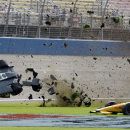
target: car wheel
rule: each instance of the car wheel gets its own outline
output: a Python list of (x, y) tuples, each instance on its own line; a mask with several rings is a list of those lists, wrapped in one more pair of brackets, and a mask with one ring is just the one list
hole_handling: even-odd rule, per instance
[(22, 90), (22, 85), (19, 83), (14, 83), (10, 85), (12, 86), (11, 87), (13, 90), (12, 94), (11, 92), (12, 96), (13, 96), (17, 95), (21, 93), (23, 89)]
[(126, 103), (123, 107), (122, 111), (124, 115), (130, 115), (130, 103)]
[[(117, 104), (117, 102), (113, 101), (108, 102), (105, 106), (106, 107), (111, 106)], [(116, 115), (117, 113), (118, 112), (113, 112), (111, 113)]]
[(104, 106), (106, 107), (111, 106), (117, 104), (115, 101), (111, 101), (109, 102)]
[(1, 68), (5, 68), (9, 67), (7, 63), (5, 62), (7, 61), (1, 60), (0, 61), (0, 70)]

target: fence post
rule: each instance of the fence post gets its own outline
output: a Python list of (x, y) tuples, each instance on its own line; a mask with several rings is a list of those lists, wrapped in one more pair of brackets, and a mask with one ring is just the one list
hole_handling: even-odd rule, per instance
[(18, 13), (17, 11), (16, 18), (16, 36), (17, 38), (18, 30), (17, 32), (18, 24)]
[(99, 15), (99, 3), (98, 5), (98, 17)]
[(37, 2), (37, 14), (38, 12), (38, 0)]
[[(40, 5), (39, 20), (39, 25), (38, 25), (36, 37), (38, 37), (38, 34), (40, 39), (40, 37), (41, 27), (43, 15), (43, 12), (45, 4), (45, 0), (44, 0), (43, 5), (41, 10), (41, 4)], [(41, 0), (40, 0), (40, 4), (41, 2)]]
[(6, 36), (6, 32), (8, 27), (8, 23), (9, 17), (10, 8), (12, 0), (10, 0), (9, 6), (7, 14), (6, 23), (4, 27), (3, 36), (3, 37)]
[(78, 0), (76, 0), (74, 5), (73, 12), (71, 19), (71, 23), (68, 34), (67, 39), (69, 39), (71, 32), (73, 20), (74, 13), (76, 4)]
[(82, 40), (82, 33), (83, 29), (82, 20), (82, 14), (81, 16), (81, 30), (80, 37)]
[(30, 14), (29, 12), (27, 19), (27, 38), (28, 36), (28, 31), (30, 18)]
[(32, 9), (32, 0), (30, 2), (30, 9)]
[(14, 17), (14, 8), (12, 6), (12, 21)]

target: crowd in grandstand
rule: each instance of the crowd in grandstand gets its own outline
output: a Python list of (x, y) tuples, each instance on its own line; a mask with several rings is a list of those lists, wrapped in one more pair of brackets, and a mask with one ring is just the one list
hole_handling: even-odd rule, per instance
[[(47, 10), (43, 10), (41, 5), (40, 12), (42, 11), (43, 14), (47, 14), (50, 15), (50, 19), (48, 19), (48, 15), (46, 19), (49, 20), (51, 20), (53, 24), (53, 25), (60, 26), (64, 26), (64, 23), (67, 19), (68, 25), (69, 27), (70, 25), (73, 12), (71, 8), (70, 9), (69, 11), (64, 8), (62, 9), (60, 5), (59, 7), (56, 5), (54, 5), (52, 10), (51, 11), (48, 7)], [(79, 9), (75, 8), (74, 15), (74, 17), (78, 17), (78, 10)], [(77, 26), (77, 23), (76, 20), (74, 25)]]
[[(53, 24), (51, 25), (58, 26), (64, 26), (64, 22), (67, 21), (69, 27), (71, 24), (71, 22), (73, 22), (73, 26), (77, 27), (77, 22), (79, 22), (79, 19), (78, 8), (75, 8), (74, 12), (73, 9), (70, 8), (70, 10), (66, 10), (65, 8), (61, 8), (61, 6), (54, 5), (52, 9), (49, 8), (45, 9), (44, 9), (43, 5), (41, 5), (40, 12), (41, 13), (43, 14), (43, 17), (46, 17), (46, 21), (49, 21)], [(8, 7), (6, 3), (3, 9), (2, 10), (3, 18), (3, 22), (4, 24), (7, 17)], [(115, 17), (120, 17), (120, 14), (118, 10), (112, 15)], [(72, 20), (72, 16), (73, 14), (73, 18)]]

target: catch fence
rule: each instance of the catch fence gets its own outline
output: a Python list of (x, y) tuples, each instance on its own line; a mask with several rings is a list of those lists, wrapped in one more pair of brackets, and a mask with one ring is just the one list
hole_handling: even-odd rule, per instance
[[(68, 9), (61, 8), (58, 14), (53, 14), (51, 11), (47, 13), (48, 9), (53, 10), (49, 7), (49, 3), (44, 0), (43, 3), (41, 1), (40, 3), (36, 2), (35, 9), (36, 9), (34, 12), (32, 11), (34, 2), (30, 1), (29, 5), (30, 9), (25, 8), (21, 11), (17, 8), (11, 6), (11, 2), (10, 2), (8, 10), (10, 10), (8, 12), (4, 12), (3, 10), (0, 11), (1, 15), (1, 21), (3, 21), (3, 22), (0, 27), (0, 36), (9, 37), (22, 37), (41, 38), (45, 38), (76, 39), (83, 39), (104, 40), (125, 40), (129, 41), (130, 39), (130, 35), (129, 37), (130, 32), (129, 30), (130, 26), (129, 24), (128, 17), (126, 21), (126, 18), (122, 15), (120, 18), (120, 22), (116, 24), (113, 18), (115, 17), (111, 15), (109, 15), (109, 11), (107, 7), (104, 14), (104, 15), (103, 19), (102, 16), (101, 9), (98, 3), (97, 8), (94, 8), (94, 3), (90, 12), (86, 10), (86, 14), (82, 13), (78, 13), (76, 1), (75, 1), (74, 5), (72, 9), (72, 12)], [(5, 24), (3, 19), (5, 15), (6, 16), (5, 20)], [(53, 8), (53, 5), (50, 6)], [(87, 24), (87, 27), (84, 26)], [(65, 13), (63, 13), (64, 11), (65, 9)]]

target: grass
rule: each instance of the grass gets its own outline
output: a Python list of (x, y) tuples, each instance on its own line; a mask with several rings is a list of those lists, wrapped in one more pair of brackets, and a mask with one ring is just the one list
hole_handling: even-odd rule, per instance
[[(71, 115), (98, 115), (103, 116), (103, 114), (99, 113), (92, 114), (88, 112), (92, 111), (90, 110), (94, 110), (101, 107), (102, 106), (97, 106), (83, 107), (85, 106), (79, 107), (52, 107), (48, 106), (51, 104), (47, 104), (47, 106), (45, 107), (39, 107), (40, 105), (40, 103), (21, 103), (23, 104), (19, 103), (2, 103), (4, 104), (0, 104), (0, 113), (13, 113), (28, 114), (56, 114)], [(121, 113), (120, 113), (116, 115), (108, 115), (111, 116), (125, 116)]]

